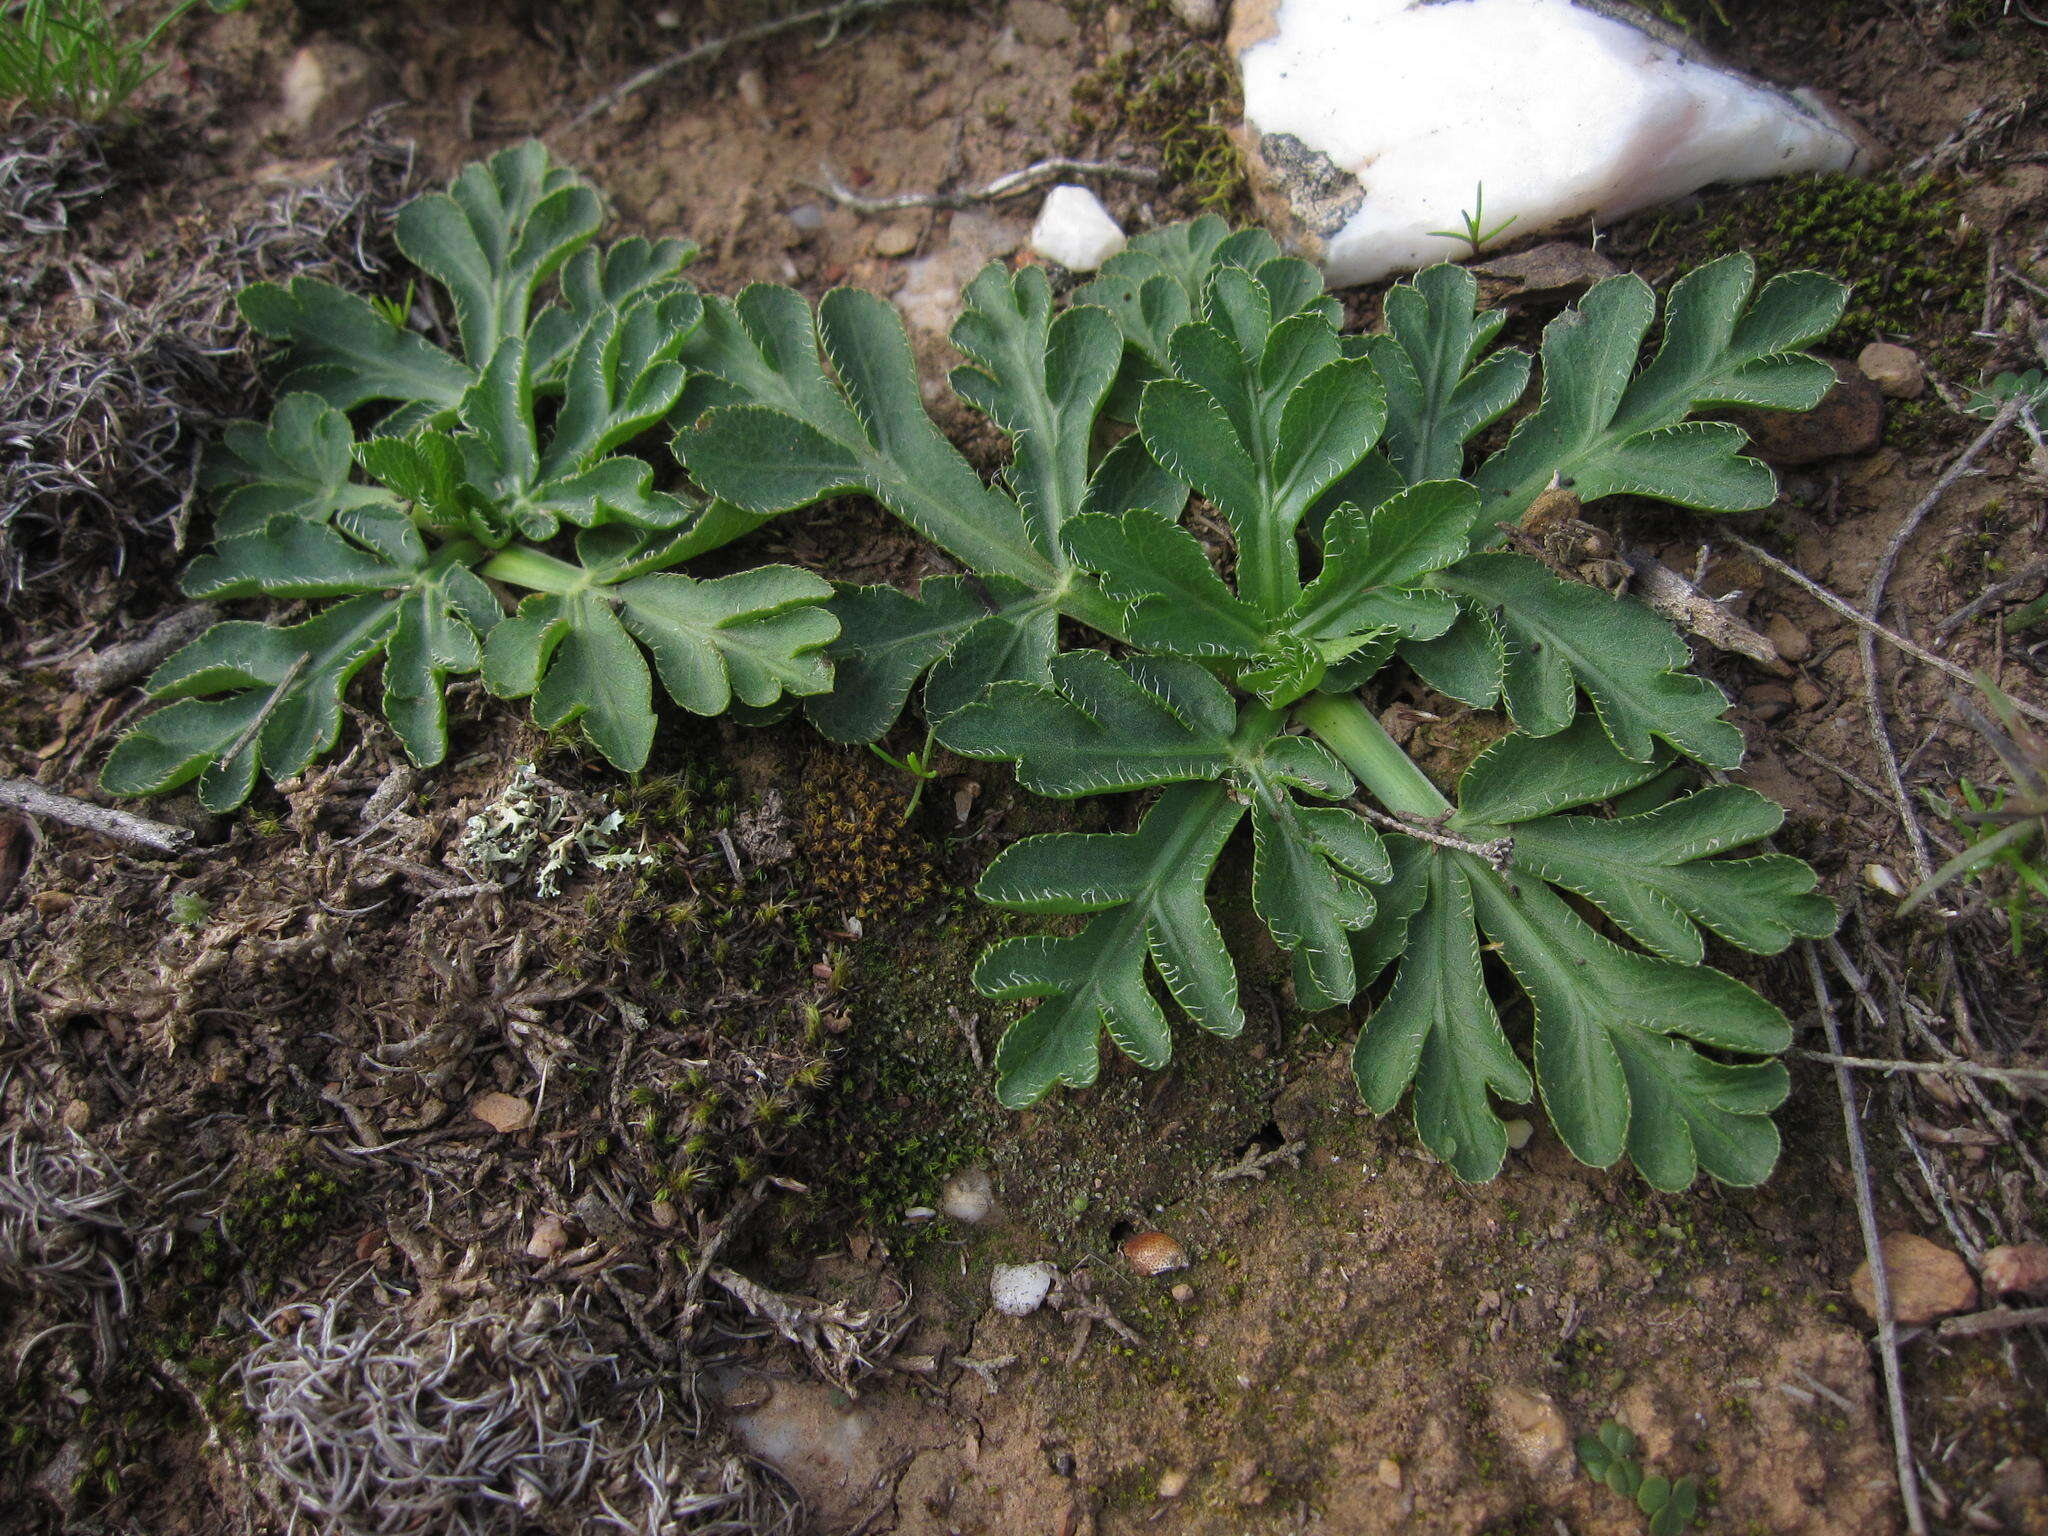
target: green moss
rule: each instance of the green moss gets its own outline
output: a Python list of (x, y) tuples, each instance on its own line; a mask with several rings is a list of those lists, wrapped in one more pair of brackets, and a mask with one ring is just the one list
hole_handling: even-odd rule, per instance
[(1142, 0), (1133, 8), (1132, 28), (1137, 40), (1075, 81), (1072, 129), (1085, 140), (1124, 132), (1154, 147), (1167, 192), (1176, 193), (1188, 211), (1208, 210), (1232, 216), (1246, 215), (1251, 203), (1243, 157), (1227, 128), (1242, 115), (1241, 88), (1226, 51), (1214, 43), (1189, 38), (1165, 0)]
[(1975, 324), (1983, 305), (1983, 247), (1981, 235), (1963, 223), (1952, 189), (1933, 177), (1910, 181), (1823, 174), (1771, 183), (1736, 194), (1702, 236), (1708, 257), (1746, 249), (1766, 274), (1810, 266), (1830, 273), (1853, 285), (1837, 344), (1861, 345), (1883, 334), (1941, 340), (1960, 318), (1964, 331)]

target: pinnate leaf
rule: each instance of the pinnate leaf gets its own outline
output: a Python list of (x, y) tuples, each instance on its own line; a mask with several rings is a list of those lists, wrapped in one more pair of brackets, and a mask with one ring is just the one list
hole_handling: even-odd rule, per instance
[(1236, 714), (1228, 691), (1197, 664), (1165, 656), (1115, 661), (1094, 651), (1075, 651), (1053, 658), (1051, 686), (1017, 682), (997, 684), (979, 701), (937, 723), (939, 742), (963, 756), (1016, 761), (1018, 781), (1033, 792), (1055, 798), (1067, 798), (1220, 776), (1230, 767)]
[(1054, 834), (1024, 840), (1007, 849), (986, 871), (977, 893), (993, 904), (1030, 912), (1094, 912), (1078, 936), (1011, 938), (992, 947), (976, 966), (975, 985), (997, 1000), (1035, 1000), (1039, 1005), (1007, 1030), (997, 1052), (998, 1098), (1009, 1108), (1027, 1107), (1059, 1083), (1081, 1088), (1093, 1083), (1099, 1070), (1097, 1039), (1104, 1030), (1131, 1059), (1151, 1069), (1164, 1066), (1172, 1051), (1168, 1019), (1146, 983), (1147, 956), (1174, 998), (1200, 1028), (1234, 1037), (1244, 1026), (1234, 967), (1204, 897), (1207, 878), (1243, 811), (1220, 784), (1182, 784), (1164, 791), (1134, 832), (1108, 835)]

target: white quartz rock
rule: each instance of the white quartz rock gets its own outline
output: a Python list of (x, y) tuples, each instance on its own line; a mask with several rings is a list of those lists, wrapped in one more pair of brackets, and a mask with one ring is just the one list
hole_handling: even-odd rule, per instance
[(1486, 229), (1514, 217), (1503, 238), (1517, 239), (1571, 219), (1610, 219), (1708, 186), (1785, 174), (1862, 169), (1863, 149), (1852, 127), (1818, 104), (1749, 80), (1706, 59), (1684, 39), (1611, 0), (1242, 0), (1232, 30), (1243, 73), (1247, 138), (1301, 223), (1334, 286), (1365, 282), (1470, 252), (1465, 242), (1430, 233), (1459, 228), (1483, 184)]
[(1031, 251), (1074, 272), (1092, 272), (1125, 247), (1126, 238), (1122, 229), (1092, 192), (1077, 185), (1060, 185), (1050, 190), (1028, 240)]
[(1051, 1264), (1042, 1261), (1017, 1265), (997, 1264), (992, 1271), (990, 1288), (992, 1301), (998, 1312), (1015, 1317), (1029, 1316), (1045, 1302), (1058, 1273)]

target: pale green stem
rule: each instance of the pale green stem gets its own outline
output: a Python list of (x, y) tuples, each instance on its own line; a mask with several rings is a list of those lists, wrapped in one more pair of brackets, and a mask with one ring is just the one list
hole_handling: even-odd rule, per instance
[(1316, 694), (1296, 705), (1293, 717), (1324, 742), (1387, 810), (1398, 816), (1430, 821), (1446, 815), (1454, 808), (1356, 697)]
[(580, 589), (588, 583), (589, 573), (583, 568), (528, 546), (516, 545), (500, 551), (480, 567), (480, 574), (486, 578), (537, 591), (562, 594)]
[(1243, 597), (1263, 613), (1276, 617), (1288, 611), (1299, 594), (1298, 566), (1299, 560), (1290, 530), (1263, 526), (1246, 530), (1240, 545), (1238, 573)]

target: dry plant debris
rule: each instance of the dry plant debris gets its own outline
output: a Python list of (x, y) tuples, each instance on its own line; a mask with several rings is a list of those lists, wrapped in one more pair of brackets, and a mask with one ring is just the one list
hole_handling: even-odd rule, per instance
[(521, 1320), (482, 1315), (412, 1330), (388, 1315), (368, 1323), (356, 1321), (345, 1300), (333, 1299), (313, 1308), (291, 1308), (258, 1326), (264, 1340), (241, 1366), (246, 1406), (255, 1417), (262, 1464), (287, 1510), (349, 1536), (432, 1530), (470, 1536), (515, 1530), (583, 1490), (601, 1453), (596, 1432), (583, 1411), (585, 1387), (613, 1360), (592, 1350), (576, 1323), (538, 1301)]
[(536, 1295), (519, 1316), (509, 1315), (504, 1296), (482, 1299), (459, 1316), (413, 1327), (388, 1312), (366, 1322), (358, 1314), (373, 1310), (346, 1293), (313, 1305), (288, 1306), (257, 1326), (262, 1340), (240, 1365), (245, 1406), (254, 1417), (261, 1480), (295, 1527), (304, 1519), (332, 1536), (385, 1536), (424, 1531), (469, 1536), (541, 1530), (563, 1534), (606, 1528), (652, 1536), (684, 1532), (776, 1533), (791, 1530), (798, 1510), (782, 1490), (742, 1459), (696, 1438), (696, 1426), (669, 1418), (661, 1391), (624, 1382), (626, 1361), (595, 1346), (584, 1324), (553, 1295)]
[(110, 255), (80, 238), (79, 217), (97, 201), (112, 207), (116, 189), (89, 135), (65, 125), (14, 123), (0, 129), (0, 260), (10, 275), (0, 294), (0, 320), (12, 342), (0, 364), (0, 594), (13, 595), (87, 562), (110, 559), (118, 570), (136, 542), (171, 534), (180, 545), (201, 468), (201, 447), (216, 422), (247, 398), (256, 374), (250, 338), (234, 307), (238, 290), (264, 278), (312, 274), (354, 289), (369, 287), (384, 265), (381, 253), (388, 213), (412, 191), (412, 152), (385, 140), (375, 125), (316, 175), (268, 191), (255, 206), (179, 219), (166, 245), (131, 244)]

